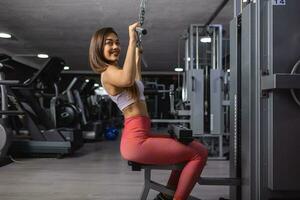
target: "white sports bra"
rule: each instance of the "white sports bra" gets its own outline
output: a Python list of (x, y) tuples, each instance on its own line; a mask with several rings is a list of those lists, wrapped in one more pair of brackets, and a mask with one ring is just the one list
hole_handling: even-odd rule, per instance
[[(135, 100), (131, 98), (127, 91), (123, 90), (123, 91), (116, 95), (112, 96), (107, 93), (112, 100), (112, 101), (116, 103), (118, 107), (121, 111), (128, 106), (136, 102), (135, 101)], [(144, 86), (141, 80), (136, 80), (135, 83), (137, 84), (139, 92), (139, 99), (141, 100), (145, 100), (144, 91)], [(101, 79), (102, 87), (106, 90), (104, 87), (104, 86)]]

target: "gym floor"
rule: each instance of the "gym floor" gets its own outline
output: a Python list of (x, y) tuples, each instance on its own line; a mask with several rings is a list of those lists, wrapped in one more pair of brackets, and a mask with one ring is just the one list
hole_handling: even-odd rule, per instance
[[(45, 158), (17, 159), (18, 162), (2, 167), (0, 173), (0, 199), (3, 200), (95, 200), (138, 200), (143, 187), (143, 172), (132, 171), (125, 160), (122, 160), (119, 151), (119, 140), (114, 141), (105, 141), (94, 143), (87, 143), (71, 157), (67, 157), (63, 159), (49, 158)], [(228, 198), (229, 190), (229, 186), (200, 186), (197, 184), (193, 190), (192, 195), (205, 200), (216, 200), (220, 197)], [(229, 161), (223, 161), (209, 160), (205, 169), (204, 168), (203, 176), (227, 177), (229, 172)], [(170, 171), (153, 171), (153, 180), (165, 184), (169, 175)], [(148, 199), (152, 200), (158, 192), (150, 191)]]

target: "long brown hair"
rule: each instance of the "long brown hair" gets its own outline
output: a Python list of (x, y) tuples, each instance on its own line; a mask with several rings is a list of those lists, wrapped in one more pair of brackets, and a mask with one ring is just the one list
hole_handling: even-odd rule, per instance
[[(104, 48), (104, 41), (108, 34), (112, 33), (116, 35), (118, 38), (118, 34), (114, 31), (114, 29), (110, 27), (106, 27), (98, 30), (94, 33), (91, 39), (89, 51), (89, 62), (91, 67), (94, 72), (100, 74), (106, 70), (110, 63), (109, 62), (104, 56), (103, 50)], [(129, 93), (130, 97), (134, 99), (134, 100), (138, 100), (139, 92), (136, 83), (133, 84), (133, 85), (129, 87), (125, 87), (124, 90), (125, 90)]]

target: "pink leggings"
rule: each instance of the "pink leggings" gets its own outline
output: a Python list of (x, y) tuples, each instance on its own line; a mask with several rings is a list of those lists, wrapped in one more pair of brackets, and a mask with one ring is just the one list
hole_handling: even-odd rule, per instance
[(136, 116), (125, 119), (125, 125), (123, 130), (120, 148), (121, 154), (124, 159), (146, 164), (173, 164), (187, 162), (186, 166), (181, 170), (173, 170), (169, 179), (168, 184), (172, 189), (176, 189), (174, 197), (177, 200), (186, 200), (200, 176), (206, 162), (208, 153), (207, 149), (200, 143), (195, 141), (191, 142), (189, 145), (185, 145), (166, 135), (150, 134), (151, 122), (149, 118), (144, 116)]

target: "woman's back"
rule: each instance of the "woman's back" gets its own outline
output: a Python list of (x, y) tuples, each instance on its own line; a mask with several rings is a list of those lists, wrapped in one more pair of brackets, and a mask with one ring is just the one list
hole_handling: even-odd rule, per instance
[(136, 84), (139, 91), (139, 96), (137, 100), (133, 100), (130, 96), (124, 89), (117, 87), (108, 82), (105, 76), (105, 71), (101, 77), (101, 81), (104, 88), (107, 92), (111, 98), (118, 106), (123, 113), (125, 118), (135, 116), (148, 116), (148, 113), (144, 95), (143, 93), (144, 89), (143, 84), (140, 80), (136, 80)]

